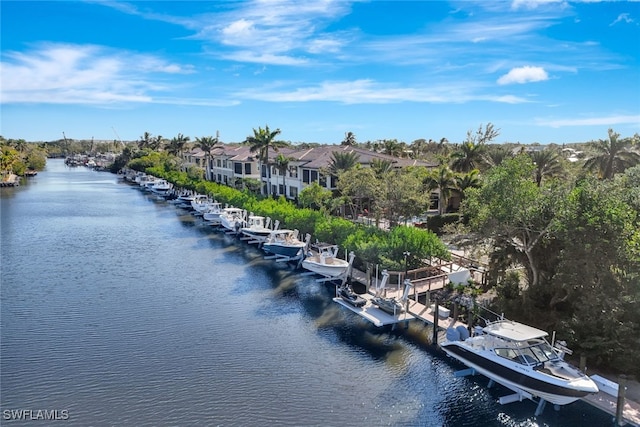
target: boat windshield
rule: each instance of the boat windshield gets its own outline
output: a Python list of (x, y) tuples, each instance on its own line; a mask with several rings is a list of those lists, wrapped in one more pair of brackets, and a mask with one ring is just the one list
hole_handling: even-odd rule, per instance
[(549, 361), (559, 360), (559, 357), (550, 344), (543, 340), (536, 340), (532, 341), (515, 343), (515, 346), (511, 348), (496, 348), (495, 353), (502, 357), (504, 357), (519, 363), (527, 365), (537, 365)]

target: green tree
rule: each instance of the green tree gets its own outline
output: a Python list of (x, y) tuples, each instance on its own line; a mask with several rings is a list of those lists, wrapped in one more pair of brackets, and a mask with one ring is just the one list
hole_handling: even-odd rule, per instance
[(356, 138), (355, 134), (352, 132), (346, 132), (345, 137), (341, 143), (341, 145), (346, 146), (353, 146), (357, 145)]
[(350, 208), (352, 217), (356, 218), (358, 213), (362, 212), (367, 202), (376, 208), (376, 203), (382, 192), (382, 187), (374, 172), (371, 168), (356, 167), (343, 172), (339, 174), (338, 189), (342, 195), (346, 197)]
[(608, 130), (609, 139), (596, 141), (589, 144), (589, 148), (595, 153), (585, 161), (584, 167), (588, 170), (593, 171), (597, 171), (599, 178), (606, 179), (611, 179), (615, 173), (623, 172), (627, 168), (636, 165), (640, 163), (640, 154), (632, 149), (632, 138), (627, 138), (621, 139), (619, 134), (614, 132), (612, 128)]
[(452, 155), (452, 168), (457, 171), (466, 172), (480, 167), (486, 147), (486, 144), (496, 138), (499, 134), (499, 129), (495, 129), (493, 124), (489, 123), (484, 130), (481, 124), (479, 128), (474, 134), (470, 129), (467, 133), (467, 138)]
[(0, 168), (3, 176), (8, 174), (13, 173), (15, 165), (20, 161), (20, 157), (19, 153), (15, 149), (8, 145), (2, 145), (0, 148)]
[(253, 136), (248, 136), (244, 142), (250, 145), (250, 151), (253, 153), (258, 153), (260, 161), (266, 165), (267, 171), (267, 196), (271, 196), (270, 186), (271, 178), (271, 174), (269, 158), (269, 149), (273, 149), (276, 153), (280, 147), (281, 149), (289, 144), (283, 141), (278, 141), (275, 139), (281, 132), (280, 128), (273, 131), (270, 130), (267, 124), (264, 129), (260, 127), (256, 130), (254, 127), (253, 132)]
[(285, 156), (282, 154), (278, 154), (274, 160), (274, 164), (276, 168), (282, 176), (283, 186), (283, 194), (286, 198), (286, 174), (289, 168), (290, 162), (295, 159)]
[(559, 154), (551, 149), (545, 149), (540, 151), (532, 151), (530, 155), (535, 167), (534, 174), (536, 183), (540, 188), (543, 178), (557, 177), (564, 173), (564, 169), (560, 160)]
[(190, 141), (190, 137), (182, 135), (180, 132), (177, 136), (172, 138), (167, 147), (167, 152), (172, 155), (180, 157), (185, 148), (187, 143)]
[(421, 180), (414, 171), (405, 169), (400, 171), (387, 173), (381, 181), (384, 190), (381, 194), (378, 204), (382, 209), (386, 218), (390, 221), (390, 225), (393, 226), (399, 223), (401, 219), (407, 220), (424, 212), (429, 201), (428, 194), (423, 191), (423, 184)]
[(396, 157), (402, 157), (404, 153), (403, 148), (403, 144), (399, 142), (395, 139), (385, 140), (382, 143), (382, 153), (385, 154)]
[(455, 185), (458, 191), (459, 190), (461, 195), (461, 199), (464, 199), (464, 195), (466, 190), (470, 188), (479, 188), (481, 185), (480, 177), (478, 169), (474, 169), (466, 173), (455, 177)]
[(338, 151), (332, 151), (331, 154), (331, 158), (329, 166), (329, 172), (334, 176), (338, 176), (342, 172), (346, 171), (354, 167), (358, 164), (360, 157), (358, 153), (351, 151), (352, 152)]
[(327, 207), (333, 196), (331, 190), (321, 187), (316, 181), (310, 185), (306, 187), (300, 192), (298, 200), (300, 205), (305, 208), (309, 208), (322, 211), (326, 214), (328, 214), (326, 207)]
[(449, 198), (450, 198), (453, 191), (456, 190), (456, 179), (455, 175), (447, 165), (441, 165), (439, 168), (429, 174), (423, 183), (424, 186), (429, 194), (432, 190), (438, 190), (438, 210), (440, 215), (445, 213)]
[(204, 152), (206, 164), (204, 170), (206, 180), (211, 180), (211, 177), (209, 175), (210, 167), (211, 151), (219, 141), (217, 137), (207, 136), (202, 137), (196, 137), (196, 146)]
[(520, 155), (513, 159), (505, 161), (502, 165), (491, 169), (488, 173), (481, 188), (468, 190), (461, 207), (461, 212), (469, 218), (471, 230), (479, 235), (480, 239), (490, 243), (496, 250), (511, 254), (514, 260), (526, 268), (529, 287), (535, 290), (539, 284), (542, 267), (547, 261), (545, 257), (549, 254), (539, 250), (549, 236), (558, 206), (563, 200), (562, 189), (543, 191), (532, 179), (534, 166), (529, 156)]
[(388, 173), (392, 171), (393, 164), (390, 160), (374, 158), (371, 162), (371, 167), (375, 172), (377, 177), (380, 178), (384, 176)]

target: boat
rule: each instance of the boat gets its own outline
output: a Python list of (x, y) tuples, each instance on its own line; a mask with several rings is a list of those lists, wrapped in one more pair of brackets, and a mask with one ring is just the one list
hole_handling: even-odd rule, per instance
[(209, 203), (207, 209), (203, 213), (203, 219), (211, 223), (218, 224), (221, 222), (220, 217), (223, 212), (222, 204), (218, 202), (214, 201)]
[(159, 180), (155, 180), (151, 186), (148, 186), (148, 189), (153, 193), (157, 195), (163, 196), (169, 193), (173, 186), (173, 185), (164, 179), (157, 179)]
[[(247, 224), (240, 230), (243, 235), (258, 243), (262, 243), (265, 241), (272, 231), (272, 229), (268, 227), (268, 223), (265, 223), (265, 217), (256, 215), (249, 214), (247, 221)], [(277, 229), (277, 225), (275, 228)]]
[(296, 230), (280, 229), (282, 230), (275, 229), (277, 230), (271, 230), (263, 244), (262, 248), (266, 252), (275, 255), (292, 258), (297, 256), (306, 247), (307, 243), (298, 239), (298, 231)]
[(337, 257), (338, 246), (336, 245), (325, 243), (316, 243), (311, 246), (309, 253), (302, 263), (302, 267), (312, 272), (328, 277), (338, 277), (345, 273), (349, 267), (349, 262), (341, 259)]
[(223, 211), (220, 216), (220, 220), (221, 224), (226, 230), (231, 232), (238, 233), (242, 227), (246, 224), (245, 217), (246, 213), (243, 209), (232, 207), (225, 207)]
[(200, 194), (196, 194), (190, 202), (190, 209), (194, 211), (197, 214), (202, 214), (207, 209), (210, 202), (209, 196)]
[(570, 350), (561, 345), (551, 345), (545, 338), (548, 334), (544, 331), (524, 324), (504, 319), (500, 319), (483, 327), (477, 327), (472, 337), (464, 326), (447, 329), (446, 338), (441, 344), (442, 349), (450, 356), (477, 372), (515, 392), (517, 396), (531, 399), (538, 398), (556, 405), (567, 405), (585, 396), (599, 391), (594, 381), (578, 369), (562, 359), (565, 353), (570, 354)]
[(363, 307), (367, 302), (366, 300), (356, 293), (353, 290), (349, 285), (345, 285), (338, 288), (337, 295), (339, 297), (344, 301), (356, 307)]
[(388, 314), (397, 315), (404, 312), (404, 307), (402, 303), (394, 298), (375, 297), (370, 301), (380, 309)]

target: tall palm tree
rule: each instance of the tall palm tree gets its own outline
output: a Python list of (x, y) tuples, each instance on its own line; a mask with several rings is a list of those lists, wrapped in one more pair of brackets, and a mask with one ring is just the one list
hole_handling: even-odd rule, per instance
[(331, 154), (331, 159), (329, 167), (329, 171), (333, 176), (338, 176), (340, 172), (346, 171), (354, 167), (359, 161), (360, 157), (358, 153), (354, 152), (333, 151)]
[(267, 166), (267, 196), (271, 195), (270, 187), (271, 177), (271, 173), (269, 159), (269, 149), (272, 148), (276, 153), (280, 147), (281, 148), (288, 145), (285, 141), (276, 141), (275, 137), (281, 133), (280, 128), (273, 131), (270, 130), (267, 124), (264, 129), (260, 127), (256, 130), (254, 127), (253, 132), (253, 136), (248, 136), (244, 142), (250, 145), (250, 152), (254, 153), (258, 151), (260, 160), (262, 162)]
[(534, 172), (535, 174), (535, 181), (540, 188), (543, 178), (557, 176), (564, 172), (558, 153), (550, 149), (545, 149), (540, 151), (534, 151), (529, 154), (536, 167)]
[(167, 148), (167, 152), (172, 155), (180, 157), (186, 145), (191, 139), (187, 136), (182, 135), (180, 132), (177, 136), (172, 138)]
[(427, 191), (438, 190), (439, 194), (438, 206), (439, 214), (442, 215), (445, 211), (449, 199), (452, 193), (456, 188), (456, 181), (454, 172), (446, 165), (442, 165), (437, 169), (426, 179), (424, 183), (427, 189)]
[(205, 165), (205, 180), (211, 180), (207, 173), (207, 171), (209, 168), (209, 163), (211, 156), (211, 151), (214, 147), (219, 141), (218, 137), (207, 136), (203, 137), (196, 137), (196, 146), (204, 152), (206, 164)]
[(346, 146), (353, 146), (357, 144), (355, 134), (352, 132), (347, 132), (344, 139), (341, 143), (341, 145)]
[(278, 154), (274, 160), (275, 167), (283, 177), (283, 194), (286, 198), (286, 172), (288, 171), (290, 162), (295, 159), (285, 156), (282, 154)]
[(589, 143), (589, 147), (596, 153), (587, 159), (584, 166), (587, 170), (597, 171), (600, 178), (605, 179), (611, 179), (615, 173), (622, 172), (627, 168), (640, 163), (640, 154), (632, 148), (632, 139), (628, 138), (620, 139), (620, 135), (612, 130), (614, 129), (608, 129), (609, 139), (596, 141)]

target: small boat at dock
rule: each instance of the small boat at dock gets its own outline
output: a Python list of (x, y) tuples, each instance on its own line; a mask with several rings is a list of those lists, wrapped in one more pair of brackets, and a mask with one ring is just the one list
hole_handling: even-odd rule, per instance
[(326, 277), (338, 277), (344, 274), (349, 267), (349, 262), (341, 259), (337, 257), (339, 247), (336, 245), (325, 243), (317, 243), (310, 246), (310, 254), (302, 261), (302, 267), (310, 271)]

